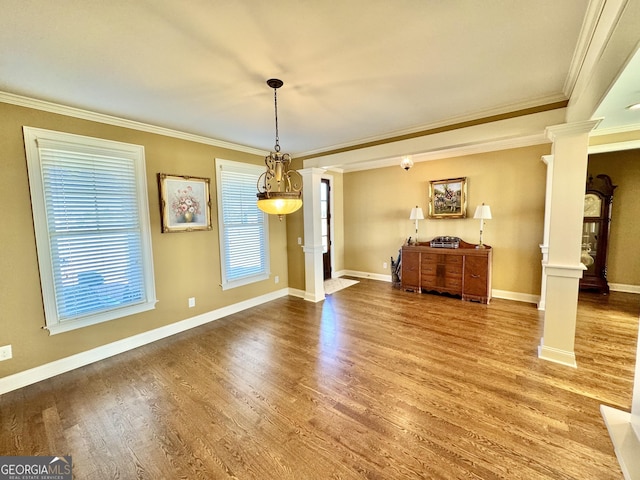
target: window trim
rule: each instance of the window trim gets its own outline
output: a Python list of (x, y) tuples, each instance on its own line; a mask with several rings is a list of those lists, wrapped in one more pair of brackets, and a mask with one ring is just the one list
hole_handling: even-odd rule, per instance
[[(156, 299), (149, 211), (144, 150), (143, 146), (79, 135), (24, 126), (23, 130), (27, 163), (40, 278), (45, 315), (45, 328), (53, 335), (155, 309)], [(140, 222), (142, 268), (143, 273), (145, 298), (143, 302), (83, 316), (75, 319), (62, 321), (58, 318), (50, 244), (46, 213), (46, 206), (40, 156), (39, 144), (64, 147), (93, 154), (105, 153), (116, 154), (133, 162), (138, 196), (137, 209)]]
[[(216, 158), (215, 162), (216, 170), (218, 221), (219, 242), (220, 250), (221, 286), (223, 291), (234, 288), (266, 280), (270, 278), (270, 267), (269, 220), (267, 214), (262, 213), (263, 218), (264, 248), (265, 267), (263, 272), (257, 274), (239, 278), (231, 281), (227, 280), (226, 263), (226, 257), (227, 253), (224, 248), (225, 243), (224, 239), (225, 231), (223, 212), (221, 171), (226, 168), (238, 172), (245, 172), (250, 173), (256, 176), (256, 186), (259, 176), (263, 173), (264, 168), (258, 165), (251, 164)], [(257, 205), (257, 196), (255, 199)]]

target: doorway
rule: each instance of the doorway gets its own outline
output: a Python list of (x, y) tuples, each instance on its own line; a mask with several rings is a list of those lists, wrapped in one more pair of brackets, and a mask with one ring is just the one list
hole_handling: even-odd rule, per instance
[(331, 259), (331, 214), (330, 191), (330, 183), (329, 179), (321, 178), (320, 205), (321, 229), (321, 235), (323, 258), (323, 279), (327, 280), (332, 278)]

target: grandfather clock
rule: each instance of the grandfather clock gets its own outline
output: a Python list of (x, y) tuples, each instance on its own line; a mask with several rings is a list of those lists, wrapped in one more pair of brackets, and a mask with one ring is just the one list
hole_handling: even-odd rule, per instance
[(583, 220), (581, 261), (587, 268), (580, 282), (580, 290), (586, 290), (597, 291), (604, 294), (609, 294), (609, 289), (607, 278), (607, 254), (613, 192), (616, 186), (612, 184), (610, 177), (601, 173), (594, 178), (590, 176), (587, 183), (584, 201), (584, 216)]

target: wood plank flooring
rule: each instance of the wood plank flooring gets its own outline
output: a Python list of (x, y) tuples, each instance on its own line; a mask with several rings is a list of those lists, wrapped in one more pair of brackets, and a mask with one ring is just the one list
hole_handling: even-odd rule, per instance
[(440, 296), (415, 294), (392, 289), (388, 283), (362, 279), (358, 284), (335, 293), (317, 305), (294, 297), (283, 298), (0, 397), (0, 455), (72, 455), (75, 479), (475, 479), (579, 479), (618, 480), (623, 478), (598, 407), (601, 403), (630, 410), (640, 301), (640, 296), (613, 292), (610, 296), (581, 294), (576, 342), (577, 370), (536, 359), (542, 328), (541, 316), (534, 305), (495, 299), (488, 306)]

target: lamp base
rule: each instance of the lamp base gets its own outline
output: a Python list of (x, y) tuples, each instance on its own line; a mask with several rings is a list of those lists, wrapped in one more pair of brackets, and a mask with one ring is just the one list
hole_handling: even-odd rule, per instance
[(477, 244), (475, 248), (478, 249), (486, 249), (486, 246), (482, 244), (479, 244), (478, 246)]

